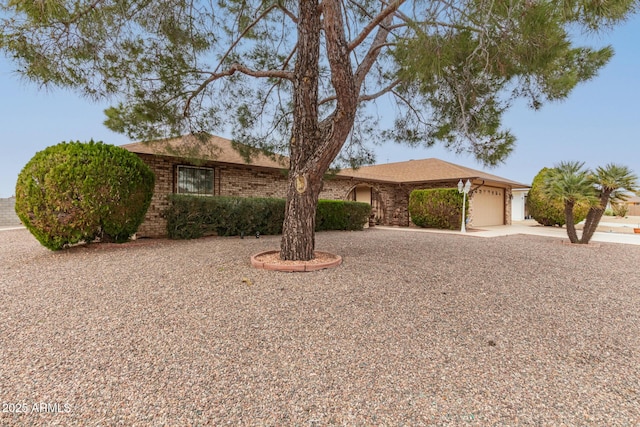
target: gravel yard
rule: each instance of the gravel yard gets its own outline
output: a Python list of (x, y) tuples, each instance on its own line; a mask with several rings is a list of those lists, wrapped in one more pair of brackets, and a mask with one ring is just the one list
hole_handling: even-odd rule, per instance
[(491, 238), (373, 229), (360, 232), (326, 232), (316, 235), (317, 249), (343, 255), (342, 267), (310, 273), (283, 273), (252, 269), (249, 255), (278, 247), (280, 237), (240, 238), (208, 238), (192, 241), (147, 240), (119, 246), (80, 247), (55, 253), (40, 246), (26, 230), (0, 231), (0, 426), (188, 426), (209, 425), (328, 426), (404, 425), (409, 426), (640, 426), (640, 246), (603, 244), (586, 247), (562, 244), (559, 239), (530, 236)]

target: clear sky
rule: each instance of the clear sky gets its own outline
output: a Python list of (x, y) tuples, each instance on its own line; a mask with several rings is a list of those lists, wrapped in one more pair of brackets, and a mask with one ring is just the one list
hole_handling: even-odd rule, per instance
[[(492, 169), (484, 168), (471, 157), (448, 152), (439, 147), (428, 149), (415, 149), (393, 144), (384, 144), (376, 148), (377, 163), (382, 163), (434, 157), (476, 169), (484, 169), (488, 172), (529, 185), (541, 168), (570, 160), (585, 161), (588, 167), (603, 166), (608, 163), (623, 164), (640, 175), (640, 15), (635, 17), (611, 33), (589, 37), (590, 44), (597, 46), (611, 44), (617, 54), (595, 79), (580, 86), (564, 102), (545, 105), (540, 111), (529, 110), (523, 105), (516, 105), (504, 118), (504, 126), (513, 132), (518, 140), (515, 150), (503, 165)], [(22, 168), (36, 152), (62, 141), (93, 139), (116, 145), (120, 145), (130, 142), (126, 137), (112, 132), (103, 125), (105, 104), (95, 104), (73, 92), (58, 90), (46, 91), (23, 81), (12, 71), (15, 67), (0, 55), (0, 197), (8, 197), (14, 194), (16, 178)]]

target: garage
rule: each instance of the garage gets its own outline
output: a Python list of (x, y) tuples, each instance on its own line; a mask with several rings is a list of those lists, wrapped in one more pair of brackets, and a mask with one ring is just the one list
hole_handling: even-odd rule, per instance
[(504, 211), (505, 207), (504, 189), (495, 187), (482, 186), (473, 192), (471, 199), (471, 209), (470, 213), (471, 219), (471, 225), (478, 227), (482, 226), (505, 225), (505, 215)]

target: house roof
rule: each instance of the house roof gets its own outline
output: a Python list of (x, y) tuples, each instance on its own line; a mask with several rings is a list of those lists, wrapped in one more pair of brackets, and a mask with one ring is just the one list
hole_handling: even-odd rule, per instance
[[(237, 144), (241, 152), (250, 153), (250, 161), (234, 148), (234, 144), (231, 140), (217, 136), (208, 136), (208, 144), (202, 144), (195, 136), (187, 135), (182, 137), (148, 142), (141, 142), (126, 144), (121, 147), (135, 153), (157, 155), (179, 158), (186, 158), (232, 164), (249, 165), (256, 167), (283, 169), (289, 167), (289, 158), (281, 155), (267, 156), (259, 150), (241, 144)], [(481, 180), (518, 188), (526, 188), (530, 186), (480, 171), (433, 158), (425, 159), (366, 166), (355, 169), (344, 169), (336, 174), (341, 177), (352, 178), (381, 182), (402, 183), (408, 184), (446, 181), (464, 179)]]
[(148, 142), (139, 142), (122, 145), (123, 148), (135, 153), (156, 155), (204, 161), (213, 161), (223, 163), (246, 165), (257, 167), (284, 169), (289, 167), (289, 157), (279, 155), (267, 156), (262, 151), (238, 143), (240, 150), (235, 149), (231, 140), (217, 136), (209, 136), (206, 145), (192, 135), (187, 135), (182, 137)]
[(425, 159), (366, 166), (355, 169), (344, 169), (338, 175), (349, 176), (356, 178), (401, 183), (416, 183), (455, 180), (464, 179), (479, 180), (508, 185), (512, 187), (526, 188), (530, 186), (514, 181), (481, 171), (469, 168), (434, 158)]

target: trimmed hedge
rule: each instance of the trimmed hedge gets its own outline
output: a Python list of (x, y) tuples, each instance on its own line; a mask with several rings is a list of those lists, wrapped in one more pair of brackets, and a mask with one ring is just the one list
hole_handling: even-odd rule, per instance
[[(173, 194), (168, 196), (170, 206), (163, 212), (167, 222), (167, 232), (171, 239), (191, 239), (213, 234), (221, 236), (244, 235), (253, 235), (257, 232), (267, 235), (281, 234), (284, 219), (285, 199), (263, 198), (229, 197), (225, 196), (205, 197)], [(325, 200), (319, 200), (316, 217), (316, 230), (361, 230), (368, 220), (371, 207), (365, 203)]]
[(259, 233), (264, 234), (281, 234), (284, 217), (285, 203), (282, 199), (229, 197), (222, 196), (208, 197), (172, 194), (168, 196), (169, 205), (164, 214), (167, 221), (167, 231), (170, 238), (175, 239), (191, 239), (213, 234), (224, 236)]
[[(409, 212), (412, 222), (416, 225), (425, 228), (452, 229), (460, 229), (462, 218), (463, 193), (459, 193), (457, 189), (427, 189), (425, 190), (415, 190), (411, 192), (409, 200)], [(468, 213), (469, 204), (467, 203), (465, 209)]]
[(335, 230), (362, 230), (364, 226), (369, 220), (371, 212), (371, 206), (367, 203), (337, 200), (319, 200), (316, 215), (316, 231)]
[(58, 250), (79, 242), (91, 242), (98, 238), (102, 241), (124, 242), (128, 240), (138, 229), (150, 204), (154, 186), (155, 176), (148, 166), (136, 155), (120, 147), (92, 141), (86, 143), (78, 142), (63, 142), (40, 151), (27, 163), (19, 174), (16, 186), (16, 212), (23, 223), (42, 245), (52, 250)]

